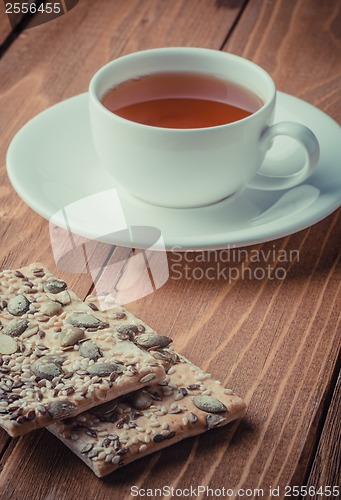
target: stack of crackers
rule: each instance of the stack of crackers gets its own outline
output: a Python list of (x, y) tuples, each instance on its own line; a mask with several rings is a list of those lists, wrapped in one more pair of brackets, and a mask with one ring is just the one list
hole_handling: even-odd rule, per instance
[(40, 264), (36, 263), (21, 269), (0, 272), (0, 425), (12, 436), (19, 436), (45, 426), (88, 465), (97, 476), (101, 477), (134, 460), (159, 450), (185, 438), (219, 427), (243, 416), (246, 408), (243, 400), (174, 350), (169, 337), (158, 334), (122, 307), (117, 306), (102, 312), (97, 297), (89, 297), (84, 303), (70, 290), (65, 282), (55, 277)]

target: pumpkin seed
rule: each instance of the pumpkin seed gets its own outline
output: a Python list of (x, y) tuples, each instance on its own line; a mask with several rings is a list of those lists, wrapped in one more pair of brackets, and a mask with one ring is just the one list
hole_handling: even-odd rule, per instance
[(211, 429), (218, 426), (227, 420), (227, 419), (222, 416), (217, 414), (208, 414), (206, 417), (206, 424), (208, 429)]
[(8, 312), (14, 316), (20, 316), (24, 314), (28, 311), (30, 306), (30, 302), (28, 300), (24, 295), (20, 294), (10, 298), (7, 304), (7, 308)]
[(17, 343), (15, 339), (8, 335), (0, 334), (0, 354), (8, 354), (6, 355), (12, 354), (16, 352), (18, 347)]
[(40, 309), (41, 313), (50, 317), (57, 315), (61, 313), (63, 309), (61, 304), (57, 302), (52, 301), (48, 301), (44, 303), (43, 303)]
[(9, 335), (13, 337), (17, 337), (23, 333), (28, 327), (28, 321), (24, 319), (15, 319), (8, 323), (7, 326), (3, 329), (2, 333)]
[(102, 355), (97, 345), (93, 342), (89, 340), (80, 344), (79, 352), (84, 358), (88, 358), (93, 360), (96, 361), (99, 357), (103, 356)]
[(59, 419), (66, 418), (70, 416), (75, 412), (76, 406), (74, 403), (67, 401), (59, 401), (52, 403), (47, 409), (47, 410), (50, 416), (54, 419)]
[(68, 321), (72, 326), (86, 328), (96, 328), (100, 326), (102, 322), (98, 319), (91, 315), (86, 313), (76, 313), (69, 317)]
[(138, 410), (144, 410), (150, 407), (153, 401), (153, 400), (149, 392), (145, 391), (146, 390), (142, 390), (134, 393), (131, 398), (131, 403), (134, 408)]
[(88, 373), (93, 375), (104, 376), (108, 376), (112, 374), (110, 373), (122, 373), (123, 371), (122, 367), (119, 365), (112, 363), (96, 363), (88, 367)]
[(60, 365), (50, 360), (44, 360), (40, 358), (34, 362), (31, 366), (31, 370), (38, 378), (43, 379), (52, 380), (56, 377), (62, 374), (63, 372)]
[(75, 345), (78, 341), (83, 339), (85, 335), (83, 329), (76, 327), (71, 326), (67, 326), (59, 335), (59, 340), (62, 347), (72, 346)]
[(44, 286), (44, 290), (45, 292), (49, 292), (55, 294), (59, 293), (63, 291), (67, 288), (67, 284), (64, 281), (53, 278), (46, 282)]
[(168, 337), (159, 335), (155, 333), (151, 333), (153, 334), (142, 334), (137, 337), (135, 341), (137, 345), (146, 349), (157, 347), (155, 348), (164, 348), (168, 346), (172, 341), (173, 340)]
[(208, 413), (217, 413), (226, 412), (227, 408), (222, 402), (215, 398), (208, 396), (204, 395), (201, 395), (193, 397), (193, 402), (197, 408)]

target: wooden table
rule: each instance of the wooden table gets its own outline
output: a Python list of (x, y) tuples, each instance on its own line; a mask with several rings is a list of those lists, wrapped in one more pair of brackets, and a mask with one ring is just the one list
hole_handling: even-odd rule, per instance
[[(161, 488), (165, 485), (181, 488), (201, 485), (213, 488), (249, 489), (244, 494), (239, 490), (239, 498), (271, 498), (270, 487), (280, 487), (279, 498), (284, 498), (286, 486), (326, 487), (340, 484), (340, 343), (340, 242), (341, 212), (337, 211), (321, 222), (291, 236), (250, 248), (260, 251), (298, 250), (299, 257), (285, 264), (286, 280), (233, 280), (175, 279), (174, 273), (165, 285), (153, 294), (129, 305), (130, 309), (161, 333), (171, 336), (178, 349), (244, 397), (248, 405), (247, 415), (242, 421), (180, 444), (131, 464), (103, 480), (98, 479), (45, 429), (14, 440), (0, 430), (0, 498), (6, 500), (122, 499), (131, 498), (131, 485), (143, 488)], [(262, 65), (273, 77), (279, 89), (307, 100), (337, 120), (341, 119), (340, 77), (341, 5), (338, 0), (112, 0), (81, 0), (70, 12), (46, 24), (22, 31), (34, 20), (25, 18), (12, 36), (1, 6), (0, 29), (1, 41), (6, 40), (1, 66), (0, 268), (16, 268), (38, 260), (63, 277), (84, 298), (92, 289), (92, 276), (60, 273), (54, 262), (48, 230), (48, 222), (28, 208), (15, 193), (6, 175), (5, 154), (12, 137), (25, 122), (49, 106), (86, 90), (92, 74), (107, 61), (137, 50), (165, 46), (203, 46), (242, 55)], [(305, 498), (326, 498), (311, 490)], [(99, 255), (105, 259), (110, 248), (99, 248)], [(187, 264), (207, 269), (211, 262)], [(246, 262), (253, 270), (256, 263)]]

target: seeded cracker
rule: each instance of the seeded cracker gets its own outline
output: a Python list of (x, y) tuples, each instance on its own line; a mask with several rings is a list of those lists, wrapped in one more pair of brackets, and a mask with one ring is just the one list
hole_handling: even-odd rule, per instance
[(186, 438), (226, 424), (244, 415), (245, 403), (230, 390), (226, 389), (180, 355), (178, 361), (170, 368), (164, 381), (92, 409), (75, 417), (58, 422), (47, 428), (56, 436), (90, 467), (98, 477), (103, 477), (120, 467), (146, 455), (150, 454)]
[[(242, 399), (235, 395), (232, 390), (224, 389), (220, 382), (213, 380), (210, 374), (204, 372), (169, 347), (159, 347), (155, 345), (151, 351), (155, 358), (162, 361), (167, 372), (163, 381), (99, 406), (75, 417), (59, 421), (47, 428), (54, 434), (91, 468), (99, 478), (132, 461), (171, 445), (181, 440), (224, 425), (244, 415), (246, 407)], [(106, 313), (108, 318), (115, 314), (125, 314), (130, 322), (136, 318), (122, 308), (116, 308)], [(152, 333), (144, 333), (145, 337), (153, 337)], [(138, 335), (131, 339), (136, 343)]]
[(34, 429), (49, 425), (56, 420), (79, 414), (94, 406), (163, 379), (165, 375), (164, 369), (152, 356), (129, 340), (134, 331), (144, 333), (146, 328), (136, 320), (128, 322), (125, 315), (113, 315), (108, 320), (99, 310), (94, 310), (79, 299), (67, 286), (65, 282), (56, 278), (40, 264), (33, 264), (19, 270), (6, 270), (0, 273), (0, 425), (12, 436), (22, 435)]

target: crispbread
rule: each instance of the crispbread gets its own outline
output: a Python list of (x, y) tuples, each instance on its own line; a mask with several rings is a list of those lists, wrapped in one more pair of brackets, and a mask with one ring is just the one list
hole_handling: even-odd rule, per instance
[(0, 273), (0, 424), (11, 436), (18, 436), (37, 428), (47, 426), (57, 419), (77, 414), (103, 402), (138, 389), (151, 382), (160, 381), (166, 375), (163, 367), (149, 354), (129, 340), (131, 332), (145, 333), (145, 327), (136, 320), (129, 319), (122, 313), (107, 318), (99, 311), (82, 302), (67, 286), (65, 282), (56, 278), (38, 262), (17, 270), (6, 270)]
[[(139, 333), (130, 335), (131, 340), (145, 345), (156, 359), (163, 364), (167, 374), (164, 380), (111, 402), (92, 409), (76, 417), (58, 422), (47, 428), (56, 436), (90, 467), (97, 476), (101, 477), (132, 461), (171, 445), (185, 438), (199, 434), (213, 428), (222, 426), (244, 415), (246, 408), (244, 401), (231, 390), (223, 387), (221, 383), (213, 379), (210, 374), (203, 371), (169, 346), (163, 348), (152, 344), (156, 334), (147, 324), (138, 319), (123, 307), (117, 306), (105, 311), (102, 315), (109, 321), (112, 316), (124, 313), (129, 323), (139, 322), (145, 329), (143, 343)], [(95, 308), (106, 303), (104, 297), (93, 296), (86, 299)]]
[[(120, 467), (137, 459), (171, 445), (186, 438), (226, 424), (244, 415), (246, 407), (242, 399), (228, 389), (224, 389), (220, 382), (213, 380), (210, 374), (205, 373), (182, 356), (169, 349), (165, 349), (168, 356), (168, 372), (164, 381), (88, 411), (73, 418), (58, 422), (47, 428), (56, 436), (90, 467), (98, 477), (103, 477)], [(172, 357), (176, 363), (169, 362)]]

